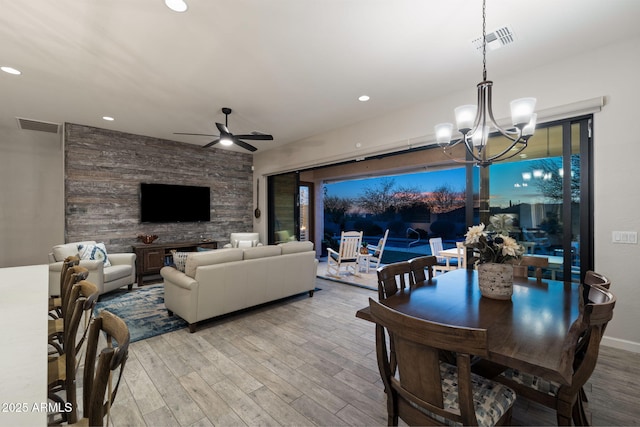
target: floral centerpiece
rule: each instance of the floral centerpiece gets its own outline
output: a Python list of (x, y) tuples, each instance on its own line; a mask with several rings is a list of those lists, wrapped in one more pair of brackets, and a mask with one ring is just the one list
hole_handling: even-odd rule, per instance
[(470, 227), (466, 234), (465, 247), (473, 249), (473, 262), (478, 262), (478, 281), (482, 295), (489, 298), (506, 300), (510, 299), (513, 292), (513, 268), (512, 261), (520, 259), (524, 252), (523, 246), (518, 244), (516, 240), (506, 235), (500, 234), (490, 234), (485, 231), (485, 224)]
[(474, 257), (473, 261), (479, 264), (488, 263), (505, 263), (514, 260), (520, 259), (524, 252), (524, 247), (518, 244), (516, 240), (506, 235), (501, 234), (491, 235), (485, 231), (485, 224), (480, 224), (469, 228), (466, 234), (465, 246), (469, 248), (473, 248)]

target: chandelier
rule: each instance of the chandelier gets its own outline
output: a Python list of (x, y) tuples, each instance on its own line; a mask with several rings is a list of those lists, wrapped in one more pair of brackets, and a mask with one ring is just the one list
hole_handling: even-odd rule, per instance
[[(482, 167), (486, 167), (494, 162), (508, 159), (522, 152), (527, 146), (528, 141), (535, 131), (536, 120), (537, 116), (534, 112), (536, 98), (520, 98), (510, 102), (512, 128), (504, 129), (497, 124), (492, 111), (492, 81), (487, 80), (486, 61), (486, 0), (483, 0), (482, 52), (483, 56), (483, 81), (477, 85), (477, 105), (462, 105), (455, 109), (456, 126), (462, 137), (452, 142), (453, 124), (449, 123), (442, 123), (435, 126), (436, 141), (443, 148), (445, 153), (450, 156), (456, 161), (466, 163), (473, 163)], [(507, 147), (493, 154), (489, 153), (488, 144), (489, 133), (496, 131), (507, 138), (510, 142)], [(459, 160), (454, 158), (451, 152), (452, 148), (462, 143), (473, 160)]]

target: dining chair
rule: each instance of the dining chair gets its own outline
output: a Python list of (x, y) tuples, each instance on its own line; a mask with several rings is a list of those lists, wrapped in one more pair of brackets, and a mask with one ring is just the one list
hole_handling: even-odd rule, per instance
[[(99, 294), (99, 290), (96, 284), (83, 280), (73, 285), (69, 297), (70, 301), (64, 315), (66, 320), (64, 330), (64, 353), (57, 356), (49, 358), (47, 368), (48, 397), (51, 401), (59, 403), (60, 413), (50, 415), (55, 419), (51, 423), (63, 422), (74, 423), (77, 418), (76, 373), (78, 362), (77, 358), (86, 336), (87, 327), (81, 335), (78, 332), (83, 314), (92, 313)], [(59, 420), (55, 420), (57, 415), (61, 416)]]
[[(129, 329), (122, 319), (109, 311), (103, 310), (92, 320), (87, 340), (85, 361), (83, 369), (83, 418), (78, 421), (79, 425), (101, 426), (109, 425), (110, 411), (115, 399), (128, 356), (128, 350), (130, 339)], [(106, 346), (99, 351), (98, 347), (99, 343), (103, 343), (106, 337)], [(114, 386), (113, 378), (117, 378)]]
[[(436, 264), (437, 266), (437, 258), (434, 256), (424, 256), (420, 257), (413, 258), (408, 261), (409, 263), (411, 273), (410, 278), (410, 284), (413, 285), (426, 281), (428, 276), (428, 280), (432, 280), (434, 273), (433, 269)], [(424, 272), (427, 271), (427, 274)]]
[[(370, 313), (376, 325), (376, 352), (380, 374), (385, 387), (387, 399), (388, 425), (397, 426), (400, 418), (409, 425), (437, 425), (454, 424), (492, 426), (510, 424), (513, 404), (516, 398), (515, 392), (507, 387), (471, 372), (471, 355), (487, 356), (487, 329), (464, 328), (431, 322), (402, 314), (369, 298)], [(398, 374), (393, 371), (388, 350), (385, 329), (393, 336), (396, 354)], [(440, 355), (442, 351), (454, 352), (456, 356), (456, 365), (441, 362)]]
[(375, 264), (376, 269), (380, 267), (380, 265), (387, 239), (389, 233), (389, 229), (387, 229), (384, 234), (382, 238), (379, 240), (377, 245), (368, 245), (367, 248), (371, 255), (370, 258), (370, 262)]
[(49, 301), (49, 314), (52, 319), (60, 318), (62, 315), (62, 300), (63, 288), (64, 284), (67, 279), (67, 273), (70, 267), (77, 266), (79, 265), (80, 259), (78, 256), (69, 256), (64, 259), (60, 275), (60, 295), (50, 296)]
[(542, 280), (542, 268), (548, 268), (549, 262), (547, 257), (535, 256), (531, 256), (523, 255), (520, 260), (515, 262), (513, 271), (514, 277), (528, 277), (529, 266), (534, 268), (535, 276), (538, 281)]
[(48, 344), (52, 346), (55, 352), (50, 352), (51, 355), (56, 352), (59, 354), (64, 354), (64, 334), (65, 326), (70, 320), (70, 316), (66, 315), (72, 307), (73, 302), (70, 297), (72, 287), (76, 284), (88, 277), (89, 271), (85, 268), (78, 265), (68, 267), (65, 276), (65, 280), (61, 286), (60, 308), (55, 311), (59, 314), (57, 318), (52, 318), (48, 319)]
[(385, 265), (377, 269), (378, 287), (378, 292), (379, 300), (385, 299), (399, 292), (403, 292), (411, 283), (411, 269), (409, 261), (402, 261)]
[(342, 231), (341, 236), (339, 250), (337, 251), (331, 248), (327, 248), (328, 253), (327, 262), (327, 273), (335, 275), (339, 275), (341, 267), (345, 267), (348, 272), (349, 268), (353, 269), (353, 274), (357, 274), (358, 264), (358, 256), (361, 245), (363, 235), (363, 231), (350, 231), (346, 232)]
[(615, 296), (606, 289), (598, 285), (594, 284), (589, 286), (588, 300), (581, 302), (581, 313), (577, 320), (572, 324), (566, 343), (566, 360), (573, 365), (573, 374), (570, 385), (563, 385), (546, 379), (513, 369), (508, 369), (494, 379), (515, 390), (518, 395), (541, 404), (555, 410), (558, 425), (571, 425), (572, 419), (576, 426), (589, 425), (589, 421), (584, 408), (586, 404), (583, 387), (590, 377), (596, 365), (603, 330), (612, 317), (616, 300)]
[(449, 262), (447, 265), (447, 258), (437, 255), (443, 250), (443, 245), (442, 238), (437, 238), (430, 238), (429, 243), (431, 251), (432, 256), (436, 256), (437, 260), (437, 264), (433, 267), (435, 271), (446, 272), (458, 267), (451, 264), (452, 259)]

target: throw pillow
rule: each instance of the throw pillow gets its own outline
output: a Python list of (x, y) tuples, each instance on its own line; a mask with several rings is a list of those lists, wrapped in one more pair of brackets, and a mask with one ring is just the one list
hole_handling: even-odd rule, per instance
[(251, 247), (253, 246), (251, 240), (239, 240), (237, 246), (238, 248)]
[(173, 256), (173, 261), (176, 268), (178, 270), (182, 272), (185, 272), (186, 261), (188, 256), (191, 252), (180, 252), (173, 250), (171, 252)]
[(112, 266), (108, 258), (107, 251), (105, 245), (101, 242), (94, 245), (88, 244), (78, 244), (78, 253), (81, 260), (99, 260), (103, 262), (103, 266), (106, 267)]

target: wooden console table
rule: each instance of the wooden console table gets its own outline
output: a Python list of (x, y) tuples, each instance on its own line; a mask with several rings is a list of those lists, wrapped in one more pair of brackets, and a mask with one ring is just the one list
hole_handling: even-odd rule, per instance
[(137, 244), (133, 245), (133, 249), (136, 255), (136, 271), (137, 285), (142, 286), (144, 275), (159, 274), (162, 267), (170, 264), (171, 251), (175, 250), (187, 252), (195, 252), (198, 247), (209, 249), (217, 249), (217, 241), (192, 241), (190, 242), (160, 243), (142, 244)]

